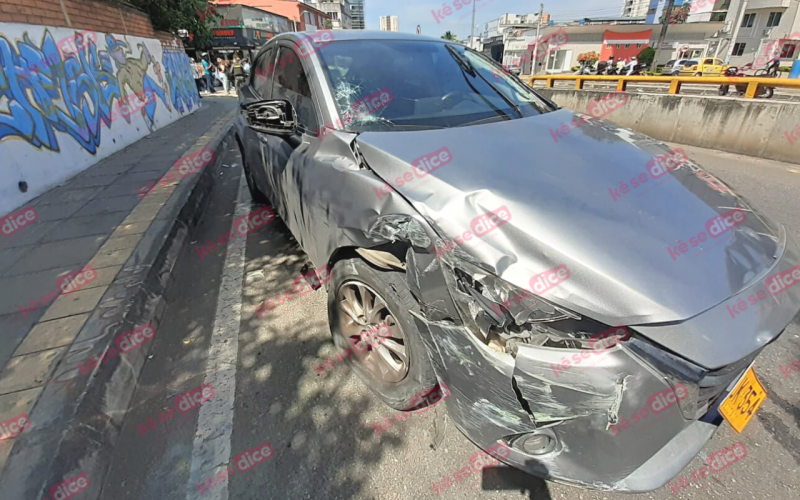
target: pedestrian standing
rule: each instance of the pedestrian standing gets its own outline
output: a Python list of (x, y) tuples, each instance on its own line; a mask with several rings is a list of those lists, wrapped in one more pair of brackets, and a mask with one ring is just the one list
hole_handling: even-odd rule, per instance
[(213, 77), (210, 70), (212, 66), (208, 60), (209, 58), (207, 53), (202, 53), (201, 55), (202, 57), (201, 62), (203, 69), (203, 74), (205, 78), (208, 92), (212, 94), (215, 93)]
[(244, 84), (245, 78), (245, 70), (243, 65), (238, 55), (233, 57), (234, 59), (230, 71), (230, 75), (233, 80), (233, 87), (234, 91)]
[(202, 98), (201, 90), (202, 86), (202, 73), (194, 59), (195, 58), (190, 58), (190, 62), (193, 78), (195, 82), (199, 97)]
[(228, 68), (222, 58), (217, 58), (216, 63), (217, 63), (216, 67), (217, 71), (216, 76), (222, 83), (223, 89), (226, 94), (230, 92), (230, 84), (228, 72)]
[(250, 74), (250, 70), (251, 66), (250, 67), (249, 59), (243, 59), (242, 63), (244, 71), (245, 71), (245, 77), (248, 78)]

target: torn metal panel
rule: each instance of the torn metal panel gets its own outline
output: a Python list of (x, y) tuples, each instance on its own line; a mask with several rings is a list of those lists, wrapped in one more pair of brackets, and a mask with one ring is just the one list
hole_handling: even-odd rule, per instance
[(363, 168), (352, 147), (353, 134), (333, 132), (321, 143), (304, 143), (298, 148), (279, 138), (271, 137), (267, 140), (283, 141), (268, 149), (273, 157), (268, 175), (272, 177), (270, 182), (276, 194), (270, 198), (275, 201), (275, 208), (307, 253), (315, 266), (325, 265), (336, 250), (342, 247), (358, 247), (369, 248), (399, 240), (414, 245), (429, 246), (434, 234), (403, 197), (393, 192), (388, 194), (379, 192), (384, 183), (370, 170)]

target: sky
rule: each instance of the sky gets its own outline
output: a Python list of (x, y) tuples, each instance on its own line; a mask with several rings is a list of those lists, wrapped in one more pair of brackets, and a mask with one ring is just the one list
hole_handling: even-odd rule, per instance
[[(366, 29), (379, 30), (379, 16), (392, 15), (398, 16), (399, 32), (415, 33), (417, 25), (421, 26), (423, 35), (440, 37), (447, 31), (454, 33), (459, 40), (464, 40), (470, 33), (472, 10), (472, 3), (457, 11), (453, 5), (456, 0), (446, 0), (438, 3), (431, 0), (365, 0)], [(625, 0), (549, 0), (544, 1), (545, 12), (551, 14), (551, 19), (558, 21), (570, 21), (584, 17), (619, 16)], [(476, 5), (475, 24), (481, 26), (475, 30), (477, 35), (482, 29), (485, 23), (506, 13), (525, 14), (539, 11), (540, 0), (479, 0)], [(453, 13), (437, 22), (432, 11), (441, 9), (449, 5)]]

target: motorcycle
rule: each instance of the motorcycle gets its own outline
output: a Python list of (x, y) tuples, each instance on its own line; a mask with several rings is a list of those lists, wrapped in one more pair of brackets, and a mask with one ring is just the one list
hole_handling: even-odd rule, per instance
[(591, 64), (587, 64), (583, 62), (580, 67), (574, 74), (579, 75), (592, 75), (594, 70), (593, 66)]
[(641, 75), (642, 66), (640, 64), (636, 64), (633, 66), (628, 68), (626, 74), (628, 76), (632, 76)]
[[(746, 77), (747, 75), (737, 67), (733, 66), (725, 70), (723, 76), (730, 78)], [(772, 98), (774, 94), (774, 87), (759, 86), (756, 97), (762, 97), (768, 99)], [(744, 96), (748, 85), (744, 83), (735, 85), (737, 96)], [(725, 96), (729, 94), (730, 85), (723, 84), (719, 88), (718, 95)]]

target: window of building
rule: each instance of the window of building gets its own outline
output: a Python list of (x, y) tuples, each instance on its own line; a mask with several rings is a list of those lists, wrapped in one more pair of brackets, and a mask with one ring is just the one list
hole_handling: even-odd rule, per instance
[(616, 44), (616, 49), (620, 49), (621, 48), (621, 44)]
[(750, 14), (745, 14), (742, 21), (741, 27), (748, 28), (750, 28), (754, 26), (756, 15), (755, 13), (748, 13)]
[(299, 63), (299, 58), (293, 50), (281, 46), (279, 50), (279, 61), (286, 61), (287, 64), (278, 64), (275, 71), (272, 93), (272, 99), (287, 99), (297, 111), (298, 125), (308, 131), (313, 131), (319, 128), (319, 123), (309, 84), (303, 68)]
[(637, 43), (637, 48), (642, 48), (643, 46), (643, 44), (639, 43), (638, 45)]
[(745, 48), (746, 44), (744, 43), (735, 43), (733, 49), (732, 55), (735, 56), (742, 56), (744, 53)]
[(610, 44), (606, 44), (606, 48), (609, 49), (611, 49), (612, 45)]
[(305, 11), (304, 14), (304, 21), (307, 27), (308, 26), (312, 24), (312, 22), (311, 13), (307, 11)]
[(631, 44), (625, 44), (625, 49), (629, 49), (631, 46)]
[(794, 43), (787, 43), (783, 45), (781, 52), (781, 58), (793, 58), (796, 52), (798, 47), (798, 43), (796, 42)]
[(778, 26), (780, 23), (782, 15), (782, 12), (771, 12), (768, 19), (767, 24), (767, 28), (774, 27)]

